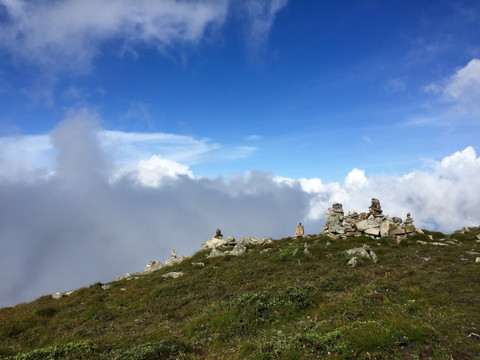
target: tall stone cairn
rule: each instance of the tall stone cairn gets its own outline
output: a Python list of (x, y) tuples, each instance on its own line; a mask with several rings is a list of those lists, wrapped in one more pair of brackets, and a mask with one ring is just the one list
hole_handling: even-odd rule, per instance
[(344, 213), (343, 209), (342, 204), (338, 203), (334, 203), (331, 208), (329, 208), (326, 214), (326, 221), (325, 225), (323, 229), (324, 234), (336, 233), (337, 234), (344, 234), (344, 228), (342, 225), (344, 218)]
[(378, 199), (374, 198), (372, 198), (371, 202), (371, 206), (369, 207), (369, 211), (371, 215), (376, 219), (374, 220), (380, 220), (380, 222), (383, 218), (382, 210), (380, 205), (380, 201)]

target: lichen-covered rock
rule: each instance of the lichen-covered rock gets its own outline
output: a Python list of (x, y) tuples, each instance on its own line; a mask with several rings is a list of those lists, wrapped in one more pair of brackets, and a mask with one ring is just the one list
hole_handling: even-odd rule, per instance
[(148, 263), (145, 268), (144, 273), (150, 273), (160, 269), (163, 267), (163, 264), (156, 260), (153, 260)]
[(165, 279), (167, 278), (171, 278), (175, 279), (179, 277), (184, 275), (184, 273), (182, 272), (170, 272), (168, 273), (160, 275)]
[(351, 267), (355, 267), (357, 264), (357, 257), (353, 257), (347, 262), (347, 266)]
[(246, 253), (246, 249), (245, 245), (238, 243), (240, 244), (235, 245), (235, 247), (228, 253), (231, 255), (236, 256), (241, 255), (245, 253)]
[(185, 260), (185, 258), (182, 254), (180, 257), (176, 257), (172, 256), (165, 261), (165, 266), (171, 266), (175, 264), (180, 263), (184, 260)]
[(215, 248), (213, 248), (210, 253), (207, 257), (207, 258), (211, 258), (221, 256), (225, 256), (226, 254), (222, 252)]
[(227, 245), (229, 242), (229, 238), (225, 239), (221, 238), (217, 238), (213, 237), (214, 238), (207, 239), (201, 246), (201, 250), (210, 249), (212, 249), (218, 247)]
[(350, 249), (345, 251), (346, 256), (354, 256), (370, 258), (375, 264), (378, 260), (376, 255), (371, 249), (368, 245), (364, 245), (363, 247)]

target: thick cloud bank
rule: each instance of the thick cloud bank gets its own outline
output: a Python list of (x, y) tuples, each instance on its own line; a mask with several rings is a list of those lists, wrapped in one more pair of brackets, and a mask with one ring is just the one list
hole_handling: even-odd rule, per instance
[[(147, 262), (155, 258), (164, 262), (172, 248), (186, 255), (194, 253), (203, 241), (214, 234), (216, 228), (221, 228), (224, 235), (246, 235), (281, 237), (292, 235), (298, 221), (305, 222), (306, 233), (320, 233), (326, 211), (333, 201), (342, 201), (346, 210), (366, 211), (372, 197), (379, 197), (385, 213), (404, 217), (407, 211), (411, 212), (417, 226), (450, 231), (463, 226), (480, 224), (480, 196), (477, 190), (480, 179), (480, 160), (470, 147), (432, 164), (429, 170), (416, 171), (400, 176), (366, 177), (363, 170), (353, 169), (342, 183), (323, 183), (321, 179), (285, 179), (268, 173), (252, 171), (242, 176), (210, 179), (196, 177), (189, 167), (157, 154), (120, 169), (101, 145), (99, 123), (83, 112), (72, 115), (51, 132), (50, 139), (57, 155), (54, 167), (27, 181), (19, 180), (18, 171), (13, 179), (0, 173), (0, 274), (0, 307), (32, 299), (43, 294), (69, 290), (98, 281), (109, 281), (124, 273), (141, 270)], [(7, 154), (2, 146), (0, 157), (14, 163), (11, 158), (17, 156), (13, 144)], [(17, 139), (22, 145), (26, 139)]]

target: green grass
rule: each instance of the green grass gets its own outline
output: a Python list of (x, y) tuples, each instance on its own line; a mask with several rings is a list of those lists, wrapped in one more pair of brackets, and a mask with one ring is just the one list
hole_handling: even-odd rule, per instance
[[(248, 246), (249, 253), (238, 257), (205, 258), (209, 251), (199, 252), (184, 262), (135, 279), (112, 282), (109, 290), (102, 290), (100, 282), (76, 291), (70, 296), (55, 300), (48, 296), (10, 308), (0, 309), (0, 359), (324, 359), (480, 359), (480, 339), (471, 333), (480, 334), (480, 267), (466, 251), (480, 251), (480, 243), (476, 242), (478, 231), (448, 235), (430, 232), (419, 234), (399, 243), (393, 239), (373, 240), (365, 236), (333, 241), (323, 236), (313, 236), (301, 242), (288, 237), (264, 246)], [(353, 268), (348, 267), (344, 251), (368, 243), (379, 258), (376, 264), (366, 259)], [(435, 240), (455, 238), (460, 245), (444, 247), (418, 244), (417, 240), (432, 242), (427, 235), (432, 235)], [(160, 275), (171, 271), (183, 271), (185, 275), (177, 279), (163, 279)], [(303, 252), (305, 242), (310, 243), (309, 254)], [(206, 267), (194, 267), (193, 262), (204, 262)], [(268, 253), (260, 253), (264, 248), (272, 248)]]

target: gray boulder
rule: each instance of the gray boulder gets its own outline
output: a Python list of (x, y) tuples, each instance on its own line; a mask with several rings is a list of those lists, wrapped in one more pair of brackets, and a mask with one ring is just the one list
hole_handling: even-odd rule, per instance
[(207, 257), (207, 258), (211, 258), (221, 256), (225, 256), (226, 254), (222, 252), (215, 248), (212, 248), (212, 249), (210, 253)]
[(376, 254), (372, 251), (368, 245), (363, 245), (363, 247), (359, 248), (355, 248), (348, 250), (344, 251), (347, 256), (354, 256), (370, 258), (375, 264), (377, 262), (377, 258)]
[(52, 298), (57, 300), (63, 297), (63, 293), (58, 292), (54, 294), (53, 293)]
[(144, 273), (150, 273), (160, 269), (163, 267), (163, 264), (156, 260), (153, 260), (148, 263), (145, 268)]
[(170, 273), (163, 274), (162, 277), (163, 278), (165, 279), (170, 278), (176, 279), (177, 278), (184, 275), (184, 273), (182, 272), (168, 272)]
[(368, 219), (360, 221), (356, 223), (355, 224), (355, 228), (356, 226), (357, 230), (362, 232), (368, 229), (373, 228), (378, 228), (379, 224), (375, 221), (371, 219)]
[(181, 263), (185, 258), (182, 254), (180, 257), (172, 256), (165, 261), (165, 266), (171, 266), (178, 263)]
[(231, 255), (236, 256), (241, 255), (245, 253), (246, 253), (246, 249), (245, 245), (239, 243), (228, 253)]
[(355, 267), (357, 264), (357, 257), (353, 257), (347, 262), (347, 266), (351, 267)]
[(221, 239), (213, 237), (214, 238), (207, 239), (201, 246), (201, 250), (210, 249), (212, 249), (218, 247), (227, 245), (232, 240), (229, 238), (225, 239)]

